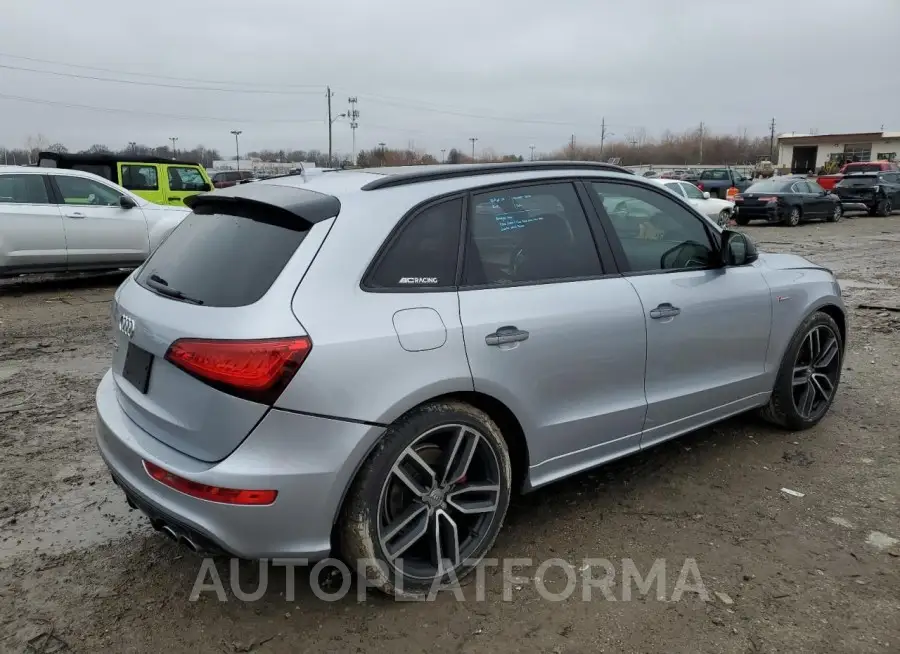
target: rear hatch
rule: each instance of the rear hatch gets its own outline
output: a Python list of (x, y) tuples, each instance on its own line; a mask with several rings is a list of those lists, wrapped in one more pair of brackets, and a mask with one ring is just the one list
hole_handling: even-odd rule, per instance
[(859, 199), (863, 200), (872, 199), (875, 194), (875, 188), (878, 182), (878, 175), (866, 175), (854, 175), (845, 177), (839, 184), (834, 187), (833, 192), (843, 200), (852, 199)]
[(125, 413), (140, 427), (160, 441), (196, 459), (213, 463), (227, 457), (260, 421), (310, 349), (312, 344), (291, 310), (291, 298), (328, 232), (340, 205), (336, 198), (303, 189), (260, 182), (188, 198), (193, 210), (134, 275), (122, 285), (112, 314), (117, 344), (112, 367), (119, 402)]

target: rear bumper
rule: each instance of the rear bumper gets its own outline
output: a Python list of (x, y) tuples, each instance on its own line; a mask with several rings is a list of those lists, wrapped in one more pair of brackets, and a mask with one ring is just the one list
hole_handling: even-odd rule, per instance
[(736, 214), (743, 218), (751, 220), (765, 220), (769, 222), (778, 222), (782, 219), (776, 205), (768, 205), (749, 207), (737, 205), (736, 210)]
[[(158, 441), (131, 421), (120, 407), (111, 373), (106, 373), (96, 393), (97, 415), (96, 435), (101, 455), (131, 504), (142, 510), (155, 526), (205, 552), (221, 551), (244, 559), (289, 558), (321, 559), (330, 555), (332, 531), (344, 494), (358, 468), (384, 428), (271, 409), (248, 437), (228, 458), (212, 465), (189, 457)], [(276, 489), (279, 495), (270, 506), (237, 506), (214, 503), (185, 495), (150, 478), (143, 466), (145, 459), (177, 475), (208, 485), (242, 489)]]

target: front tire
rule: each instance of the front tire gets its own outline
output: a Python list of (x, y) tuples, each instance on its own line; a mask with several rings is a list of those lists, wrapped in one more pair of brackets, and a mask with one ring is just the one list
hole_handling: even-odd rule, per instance
[(727, 208), (720, 210), (718, 217), (718, 225), (722, 227), (727, 227), (728, 223), (731, 218), (732, 214), (731, 210)]
[(783, 357), (769, 403), (762, 411), (763, 417), (774, 424), (793, 431), (809, 429), (818, 423), (829, 410), (839, 385), (843, 351), (841, 333), (835, 320), (826, 313), (819, 311), (808, 316), (796, 331)]
[(801, 221), (801, 212), (799, 207), (794, 206), (790, 208), (790, 212), (784, 220), (784, 224), (793, 227), (797, 226)]
[(352, 568), (364, 561), (366, 582), (389, 595), (407, 599), (422, 599), (432, 590), (469, 575), (494, 544), (509, 505), (512, 473), (508, 447), (498, 427), (485, 412), (460, 401), (437, 401), (417, 407), (390, 426), (357, 475), (344, 506), (338, 527), (341, 554)]
[(884, 217), (889, 217), (892, 213), (893, 209), (891, 200), (889, 198), (885, 198), (880, 201), (877, 206), (877, 215)]

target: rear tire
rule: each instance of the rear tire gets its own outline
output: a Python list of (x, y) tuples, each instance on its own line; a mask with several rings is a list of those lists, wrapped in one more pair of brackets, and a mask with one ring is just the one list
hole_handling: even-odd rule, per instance
[(784, 218), (783, 223), (788, 226), (794, 227), (800, 224), (802, 215), (799, 207), (794, 206), (790, 208), (790, 213)]
[[(838, 326), (834, 319), (826, 313), (819, 311), (808, 316), (796, 331), (783, 357), (769, 403), (761, 411), (763, 418), (779, 426), (792, 431), (806, 430), (814, 426), (827, 414), (836, 393), (840, 379), (843, 351), (843, 344)], [(813, 393), (811, 397), (804, 393)], [(830, 393), (826, 392), (830, 386)]]
[(392, 424), (357, 473), (342, 511), (338, 525), (339, 549), (348, 566), (359, 571), (357, 561), (364, 560), (366, 582), (387, 594), (406, 599), (422, 599), (432, 590), (469, 575), (493, 546), (509, 505), (512, 473), (508, 447), (497, 424), (481, 410), (460, 401), (435, 401), (415, 408)]
[(737, 225), (742, 226), (747, 226), (750, 221), (749, 217), (743, 216), (738, 212), (735, 216), (735, 221)]
[(718, 225), (722, 227), (726, 227), (732, 215), (732, 211), (726, 208), (721, 210), (718, 215), (718, 219), (717, 221)]
[(838, 222), (842, 219), (843, 215), (843, 211), (841, 203), (835, 203), (835, 207), (830, 215), (825, 219), (829, 222)]

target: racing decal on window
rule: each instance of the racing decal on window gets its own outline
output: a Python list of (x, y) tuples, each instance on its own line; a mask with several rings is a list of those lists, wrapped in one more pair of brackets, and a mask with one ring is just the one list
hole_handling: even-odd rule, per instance
[(421, 284), (425, 285), (428, 284), (435, 285), (439, 282), (438, 278), (434, 277), (401, 277), (398, 282), (400, 284)]

